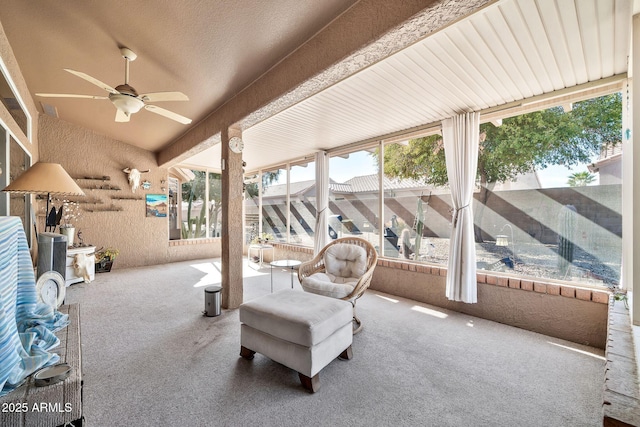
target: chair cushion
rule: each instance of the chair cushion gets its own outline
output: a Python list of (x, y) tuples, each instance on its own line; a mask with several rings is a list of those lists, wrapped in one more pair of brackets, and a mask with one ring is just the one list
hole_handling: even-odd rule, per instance
[(360, 277), (365, 274), (367, 267), (367, 255), (365, 249), (359, 246), (351, 244), (340, 243), (331, 246), (327, 248), (324, 254), (324, 259), (325, 271), (331, 275), (343, 278), (349, 278)]
[(345, 278), (337, 277), (327, 273), (319, 272), (303, 279), (301, 283), (302, 288), (307, 292), (313, 293), (339, 299), (350, 295), (358, 281), (358, 278)]

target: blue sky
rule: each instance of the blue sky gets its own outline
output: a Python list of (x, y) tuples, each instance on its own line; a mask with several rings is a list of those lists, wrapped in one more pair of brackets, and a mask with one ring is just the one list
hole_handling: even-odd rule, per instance
[[(567, 187), (568, 176), (576, 172), (581, 172), (588, 171), (587, 164), (579, 164), (579, 165), (569, 168), (565, 166), (555, 165), (557, 166), (551, 166), (543, 170), (538, 171), (538, 175), (541, 182), (542, 188)], [(598, 185), (599, 181), (599, 176), (597, 173), (593, 175), (597, 178), (591, 185)]]

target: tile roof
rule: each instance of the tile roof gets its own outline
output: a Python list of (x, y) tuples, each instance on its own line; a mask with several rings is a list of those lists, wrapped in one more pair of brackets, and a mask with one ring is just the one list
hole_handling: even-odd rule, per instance
[[(379, 187), (378, 174), (373, 174), (371, 175), (367, 175), (355, 177), (348, 180), (343, 184), (336, 188), (332, 187), (333, 192), (349, 192), (354, 193), (378, 191)], [(385, 176), (383, 179), (383, 186), (385, 190), (416, 189), (424, 189), (430, 186), (416, 180), (410, 179), (391, 179)]]
[[(331, 192), (338, 194), (350, 194), (372, 192), (378, 192), (378, 174), (372, 174), (370, 175), (356, 176), (341, 184), (330, 179), (329, 187)], [(383, 179), (384, 190), (412, 190), (429, 191), (435, 194), (445, 193), (449, 192), (448, 187), (434, 187), (413, 179), (403, 179), (389, 178), (385, 176)], [(505, 183), (497, 183), (493, 191), (511, 190), (533, 188), (541, 188), (538, 175), (534, 172), (520, 175), (516, 179)], [(263, 198), (269, 198), (282, 197), (286, 196), (286, 184), (269, 185), (263, 192)], [(315, 180), (308, 180), (299, 182), (291, 183), (291, 196), (302, 194), (312, 189), (315, 185)]]
[[(285, 184), (268, 185), (263, 191), (263, 197), (280, 197), (286, 195), (287, 185)], [(305, 192), (309, 189), (315, 186), (315, 180), (308, 180), (306, 181), (294, 182), (290, 184), (290, 191), (291, 195), (295, 195), (300, 194)]]

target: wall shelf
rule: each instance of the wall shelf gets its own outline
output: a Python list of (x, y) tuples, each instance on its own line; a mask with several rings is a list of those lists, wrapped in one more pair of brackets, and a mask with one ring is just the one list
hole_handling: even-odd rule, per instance
[(87, 212), (110, 212), (123, 211), (123, 207), (113, 205), (107, 206), (102, 206), (86, 207), (82, 208)]
[(78, 180), (94, 180), (107, 181), (111, 180), (111, 177), (109, 176), (99, 176), (101, 177), (95, 176), (86, 176), (82, 177), (77, 177), (73, 179)]
[(89, 185), (81, 186), (82, 189), (91, 190), (106, 190), (119, 191), (122, 189), (119, 187), (108, 184), (103, 184), (101, 185), (97, 185), (91, 186)]
[(72, 200), (73, 201), (79, 204), (103, 204), (104, 202), (100, 199), (96, 197), (86, 197), (86, 195), (83, 199), (83, 197), (78, 197)]
[[(80, 204), (100, 204), (104, 202), (101, 199), (95, 196), (77, 196), (61, 196), (52, 198), (52, 205), (55, 206), (66, 201), (72, 202)], [(42, 195), (37, 195), (36, 198), (38, 200), (46, 200), (48, 196)]]
[(138, 196), (111, 196), (111, 199), (114, 200), (143, 200), (143, 198)]

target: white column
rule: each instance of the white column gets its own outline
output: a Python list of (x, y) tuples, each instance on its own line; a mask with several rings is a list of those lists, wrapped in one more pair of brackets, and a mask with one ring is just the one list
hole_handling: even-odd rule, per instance
[[(10, 176), (10, 147), (9, 134), (4, 127), (0, 126), (0, 166), (2, 169), (2, 174), (0, 174), (0, 188), (6, 187), (10, 182), (9, 178)], [(4, 216), (8, 216), (10, 211), (9, 205), (10, 201), (10, 194), (6, 192), (0, 192), (0, 215)]]
[(207, 167), (205, 170), (205, 197), (203, 203), (205, 203), (206, 212), (205, 219), (205, 225), (206, 229), (205, 236), (207, 238), (214, 237), (210, 235), (211, 230), (210, 223), (210, 208), (209, 210), (210, 202), (209, 196), (210, 194), (210, 186), (209, 177), (210, 171)]
[(379, 167), (378, 171), (379, 189), (378, 194), (379, 198), (378, 203), (378, 215), (379, 219), (378, 224), (379, 246), (379, 255), (389, 255), (384, 253), (385, 245), (385, 236), (384, 238), (385, 231), (384, 200), (384, 141), (380, 141), (378, 144), (379, 154), (378, 159)]
[(329, 193), (329, 163), (327, 154), (324, 150), (316, 153), (315, 159), (316, 171), (316, 182), (315, 193), (316, 199), (315, 203), (316, 211), (316, 218), (314, 244), (314, 255), (318, 254), (323, 247), (329, 242), (328, 229), (328, 215)]
[(262, 211), (263, 207), (262, 203), (263, 187), (263, 172), (264, 171), (260, 170), (258, 176), (258, 213), (259, 211), (258, 220), (258, 236), (262, 236), (263, 228), (262, 224), (263, 222), (263, 215)]
[[(632, 118), (628, 124), (630, 128), (630, 140), (626, 139), (626, 130), (623, 125), (623, 166), (623, 265), (623, 282), (626, 289), (631, 292), (631, 317), (634, 325), (640, 325), (640, 292), (633, 292), (635, 282), (640, 283), (640, 268), (634, 268), (635, 265), (640, 265), (640, 249), (636, 250), (635, 244), (640, 242), (640, 227), (635, 227), (636, 223), (640, 225), (640, 149), (634, 149), (634, 145), (640, 143), (640, 117), (633, 114), (633, 106), (636, 104), (640, 105), (640, 84), (631, 84), (629, 117)], [(633, 76), (636, 68), (640, 74), (640, 15), (635, 15), (633, 19), (632, 32), (632, 52), (630, 60), (629, 75)], [(626, 118), (623, 123), (627, 123)], [(639, 132), (635, 132), (636, 127)]]
[(287, 179), (286, 186), (286, 215), (285, 219), (286, 219), (285, 223), (286, 229), (286, 243), (290, 243), (291, 241), (290, 231), (291, 227), (291, 218), (290, 220), (291, 212), (290, 206), (291, 200), (290, 195), (291, 167), (290, 163), (286, 163), (286, 175)]

